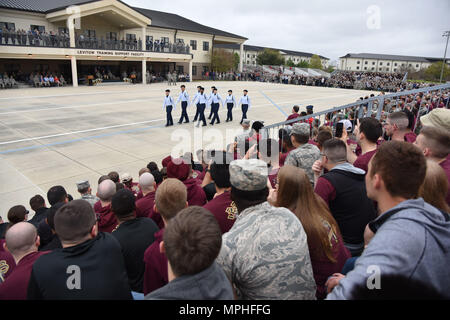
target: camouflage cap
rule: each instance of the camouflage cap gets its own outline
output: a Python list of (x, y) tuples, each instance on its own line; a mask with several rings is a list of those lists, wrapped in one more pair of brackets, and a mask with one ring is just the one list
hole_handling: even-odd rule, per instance
[(309, 136), (310, 134), (310, 125), (307, 123), (297, 123), (293, 124), (290, 134), (307, 135)]
[(240, 190), (245, 191), (249, 191), (262, 190), (267, 186), (268, 172), (267, 164), (263, 161), (258, 159), (251, 159), (247, 160), (235, 160), (231, 162), (229, 167), (230, 177), (230, 182), (232, 186)]

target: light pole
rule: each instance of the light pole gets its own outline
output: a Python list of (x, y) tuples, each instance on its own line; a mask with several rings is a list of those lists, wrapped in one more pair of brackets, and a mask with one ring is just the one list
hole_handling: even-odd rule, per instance
[(446, 61), (446, 56), (448, 45), (450, 35), (450, 31), (446, 31), (445, 33), (444, 31), (443, 37), (447, 37), (446, 46), (443, 60), (442, 69), (441, 67), (440, 83), (442, 83), (444, 68)]

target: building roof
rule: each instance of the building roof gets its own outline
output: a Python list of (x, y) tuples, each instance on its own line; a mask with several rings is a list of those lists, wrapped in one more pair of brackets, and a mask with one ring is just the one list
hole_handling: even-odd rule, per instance
[(393, 55), (383, 54), (361, 53), (349, 53), (346, 55), (339, 58), (354, 58), (367, 59), (390, 60), (404, 61), (419, 62), (423, 62), (427, 63), (442, 60), (442, 59), (437, 58), (423, 57), (413, 56)]
[[(203, 33), (246, 40), (247, 38), (200, 24), (188, 19), (175, 14), (140, 8), (130, 6), (124, 2), (119, 1), (152, 20), (152, 26), (157, 27)], [(101, 0), (0, 0), (0, 8), (25, 11), (30, 12), (47, 13), (63, 9), (73, 5), (79, 5), (99, 1)]]
[[(244, 50), (247, 51), (254, 51), (259, 52), (264, 50), (265, 49), (271, 49), (279, 51), (289, 55), (298, 56), (311, 57), (315, 54), (310, 53), (294, 51), (290, 50), (280, 49), (265, 47), (250, 45), (244, 45)], [(217, 48), (230, 49), (239, 50), (240, 48), (238, 44), (215, 44), (214, 46)], [(322, 59), (330, 60), (329, 59), (320, 55), (317, 55)]]
[(147, 9), (134, 7), (132, 8), (152, 20), (152, 26), (157, 27), (173, 29), (216, 35), (220, 36), (236, 38), (247, 40), (247, 38), (220, 30), (203, 25), (183, 17), (176, 14), (168, 13)]

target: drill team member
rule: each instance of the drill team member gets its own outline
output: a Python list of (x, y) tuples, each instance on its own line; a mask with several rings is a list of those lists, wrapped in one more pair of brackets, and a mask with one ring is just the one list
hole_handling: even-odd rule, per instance
[(250, 99), (248, 95), (248, 90), (243, 90), (243, 95), (240, 99), (239, 103), (237, 104), (242, 106), (242, 118), (240, 124), (242, 124), (243, 119), (247, 119), (247, 112), (250, 107), (251, 101), (250, 103)]
[(164, 99), (163, 108), (166, 112), (167, 121), (165, 126), (172, 126), (173, 124), (173, 119), (171, 113), (174, 108), (175, 105), (173, 99), (170, 95), (170, 90), (168, 89), (165, 91), (166, 95)]
[(186, 110), (188, 106), (189, 102), (189, 96), (186, 91), (185, 89), (185, 85), (181, 85), (181, 92), (179, 96), (175, 105), (177, 105), (179, 101), (181, 101), (182, 113), (180, 118), (178, 124), (180, 124), (184, 121), (182, 120), (185, 119), (185, 123), (189, 123), (189, 120), (188, 115)]
[(227, 106), (227, 118), (226, 122), (231, 121), (233, 121), (232, 112), (232, 108), (236, 105), (236, 101), (233, 95), (232, 94), (232, 90), (228, 90), (228, 96), (226, 96), (225, 101), (225, 102)]

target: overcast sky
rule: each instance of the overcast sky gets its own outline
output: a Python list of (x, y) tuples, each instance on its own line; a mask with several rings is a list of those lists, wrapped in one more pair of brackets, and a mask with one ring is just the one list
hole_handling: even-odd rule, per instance
[(334, 60), (348, 53), (377, 53), (435, 57), (442, 57), (445, 49), (445, 38), (441, 36), (445, 30), (450, 30), (450, 0), (388, 0), (384, 1), (374, 0), (335, 0), (331, 1), (317, 0), (249, 0), (245, 1), (239, 0), (208, 1), (202, 0), (122, 0), (130, 5), (177, 14), (205, 25), (243, 36), (249, 39), (246, 44), (317, 53)]

